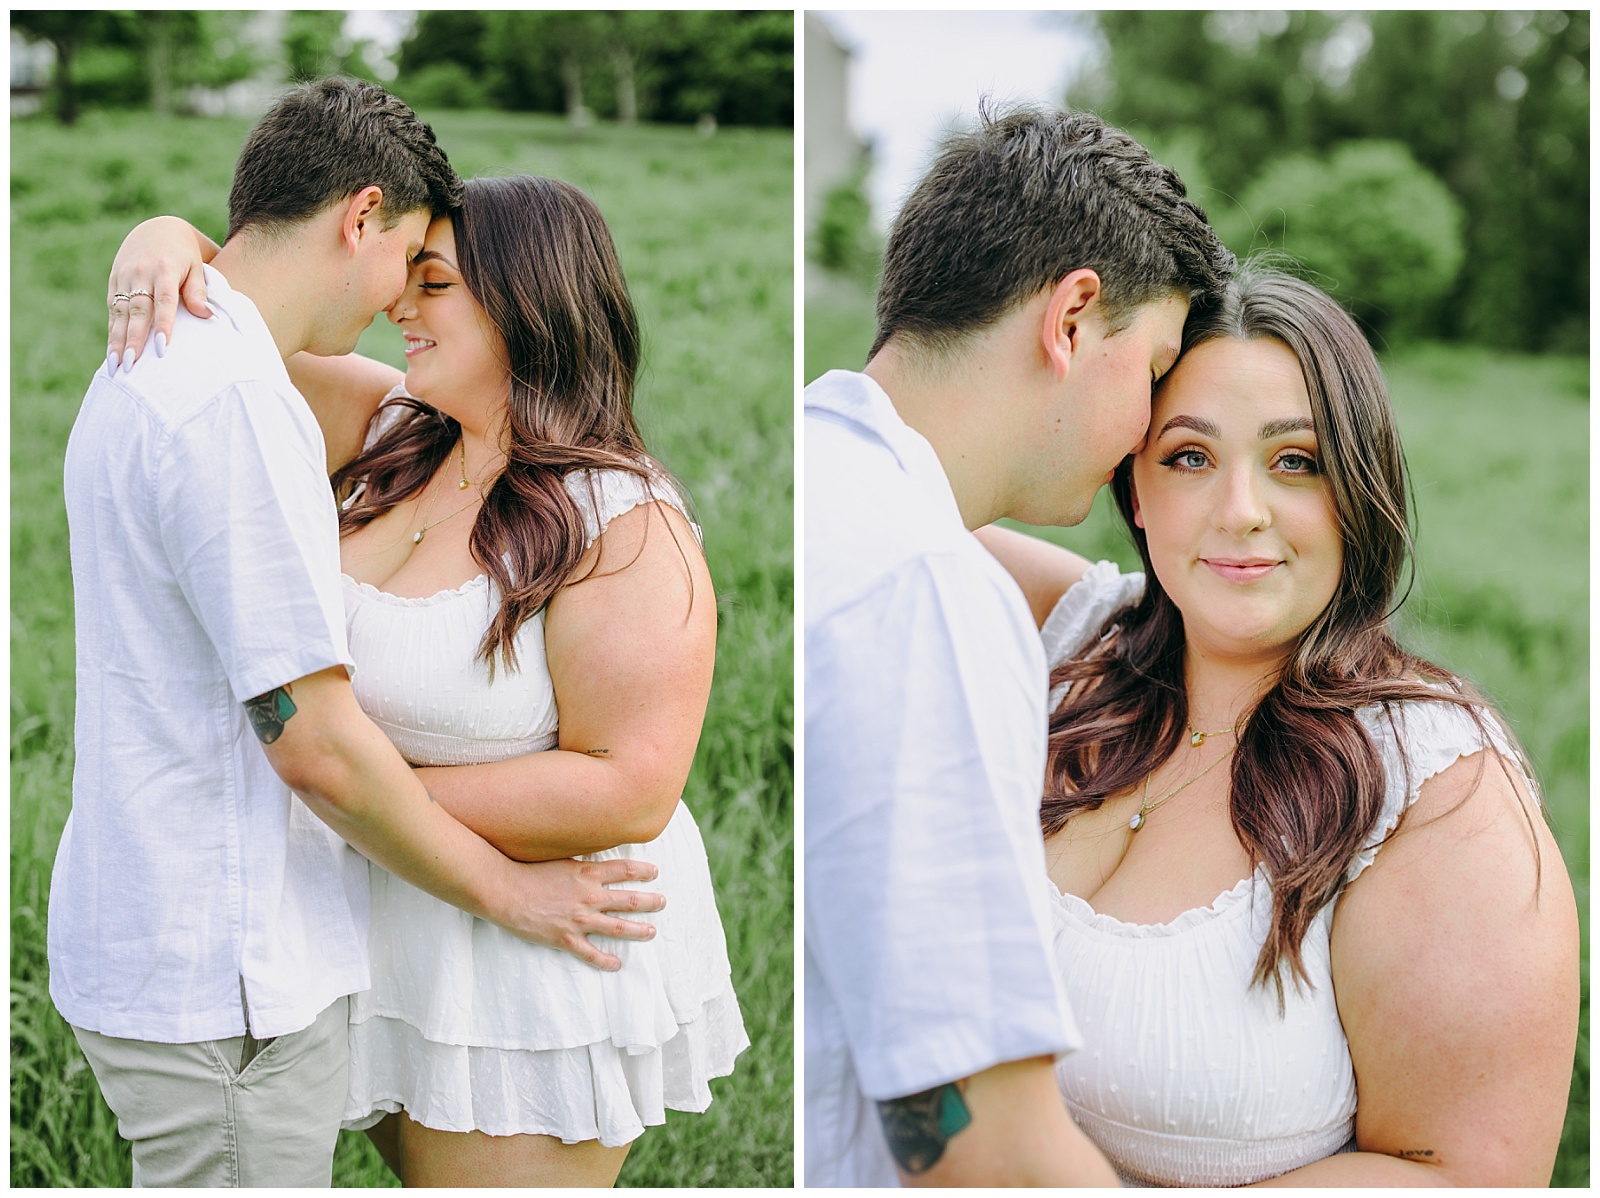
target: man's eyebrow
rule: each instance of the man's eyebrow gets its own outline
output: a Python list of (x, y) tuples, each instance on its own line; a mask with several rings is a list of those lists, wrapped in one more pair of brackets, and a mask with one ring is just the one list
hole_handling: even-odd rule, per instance
[(1173, 428), (1187, 428), (1206, 436), (1220, 439), (1221, 433), (1219, 426), (1209, 419), (1186, 415), (1177, 415), (1166, 421), (1162, 427), (1158, 436), (1164, 435)]
[(1297, 416), (1297, 417), (1276, 419), (1263, 423), (1258, 430), (1258, 439), (1268, 440), (1294, 432), (1305, 431), (1316, 431), (1311, 417)]

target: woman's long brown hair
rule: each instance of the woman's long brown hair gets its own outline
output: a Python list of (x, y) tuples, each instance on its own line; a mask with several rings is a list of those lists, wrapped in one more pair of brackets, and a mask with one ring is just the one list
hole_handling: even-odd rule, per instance
[[(584, 519), (562, 479), (573, 470), (623, 470), (653, 484), (675, 485), (663, 467), (649, 459), (634, 419), (631, 397), (641, 352), (637, 320), (608, 228), (597, 207), (580, 190), (555, 179), (519, 176), (467, 181), (462, 207), (451, 214), (462, 279), (500, 334), (506, 348), (509, 379), (507, 464), (486, 495), (469, 540), (474, 558), (495, 581), (503, 598), (478, 652), (493, 674), (496, 653), (514, 670), (516, 630), (573, 580), (587, 544)], [(400, 398), (386, 404), (403, 410), (386, 431), (332, 477), (336, 494), (347, 498), (364, 481), (358, 497), (341, 512), (340, 535), (356, 530), (422, 489), (455, 446), (460, 424), (416, 399)]]
[[(1378, 750), (1355, 714), (1362, 706), (1417, 700), (1458, 704), (1485, 730), (1486, 701), (1461, 678), (1400, 648), (1388, 627), (1410, 546), (1407, 473), (1380, 366), (1355, 322), (1319, 289), (1271, 268), (1246, 264), (1216, 301), (1189, 314), (1182, 352), (1215, 338), (1278, 340), (1296, 355), (1309, 394), (1322, 472), (1334, 502), (1344, 552), (1341, 576), (1331, 601), (1300, 637), (1276, 682), (1245, 718), (1231, 767), (1230, 817), (1253, 866), (1264, 864), (1273, 894), (1272, 925), (1255, 967), (1254, 982), (1273, 981), (1282, 1005), (1284, 962), (1299, 981), (1310, 982), (1300, 956), (1303, 937), (1318, 911), (1337, 896), (1351, 862), (1378, 824), (1386, 779)], [(1051, 716), (1047, 784), (1040, 817), (1046, 836), (1059, 831), (1073, 814), (1135, 787), (1174, 753), (1188, 720), (1183, 619), (1154, 570), (1146, 537), (1133, 518), (1130, 457), (1113, 476), (1113, 494), (1145, 567), (1146, 586), (1139, 603), (1108, 618), (1096, 645), (1055, 669), (1050, 683), (1072, 682), (1067, 698)]]

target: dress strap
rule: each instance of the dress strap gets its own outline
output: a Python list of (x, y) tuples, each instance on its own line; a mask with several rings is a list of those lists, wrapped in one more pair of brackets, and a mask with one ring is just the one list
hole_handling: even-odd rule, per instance
[(675, 485), (667, 477), (653, 471), (646, 478), (624, 470), (575, 470), (565, 476), (564, 481), (585, 522), (586, 542), (591, 543), (600, 536), (614, 519), (640, 505), (656, 502), (665, 502), (689, 520), (697, 541), (701, 541), (701, 531), (691, 518)]
[(1356, 712), (1380, 752), (1386, 780), (1384, 806), (1376, 825), (1347, 869), (1346, 880), (1353, 881), (1373, 862), (1379, 849), (1398, 825), (1403, 813), (1417, 800), (1422, 786), (1461, 758), (1486, 750), (1492, 750), (1526, 773), (1521, 757), (1496, 715), (1481, 706), (1472, 711), (1452, 703), (1421, 701), (1363, 707)]
[[(1114, 562), (1100, 561), (1089, 568), (1081, 579), (1064, 593), (1042, 625), (1040, 632), (1048, 668), (1052, 670), (1063, 662), (1087, 649), (1098, 635), (1106, 620), (1118, 612), (1136, 604), (1143, 595), (1145, 578), (1143, 573), (1121, 573)], [(1070, 684), (1063, 683), (1050, 691), (1048, 710), (1053, 712), (1065, 697)]]

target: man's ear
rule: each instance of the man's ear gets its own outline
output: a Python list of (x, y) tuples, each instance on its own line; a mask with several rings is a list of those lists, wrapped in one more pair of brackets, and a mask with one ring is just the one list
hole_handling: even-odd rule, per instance
[(1145, 527), (1139, 502), (1136, 483), (1131, 469), (1128, 478), (1129, 489), (1134, 522), (1135, 526), (1142, 529)]
[(366, 232), (377, 230), (378, 215), (383, 203), (383, 191), (378, 185), (369, 185), (358, 192), (346, 202), (340, 224), (340, 241), (354, 254)]
[(1057, 381), (1065, 378), (1070, 368), (1072, 357), (1079, 347), (1082, 321), (1095, 308), (1101, 296), (1101, 283), (1096, 271), (1084, 268), (1072, 272), (1061, 279), (1052, 291), (1047, 303), (1041, 333), (1044, 352)]

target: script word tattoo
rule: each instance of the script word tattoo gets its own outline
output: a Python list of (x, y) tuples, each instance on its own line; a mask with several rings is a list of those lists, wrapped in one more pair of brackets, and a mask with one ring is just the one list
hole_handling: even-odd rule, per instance
[(1407, 1149), (1405, 1150), (1399, 1150), (1398, 1154), (1401, 1158), (1412, 1159), (1425, 1159), (1434, 1157), (1434, 1150), (1428, 1149)]
[(603, 748), (592, 749), (584, 750), (584, 754), (599, 757), (612, 757), (611, 749)]
[(879, 1115), (891, 1154), (905, 1174), (915, 1175), (926, 1172), (939, 1162), (951, 1138), (970, 1124), (971, 1115), (956, 1083), (948, 1083), (923, 1092), (878, 1103)]
[(296, 713), (297, 709), (291, 698), (287, 687), (278, 687), (271, 691), (246, 701), (244, 705), (253, 730), (262, 744), (272, 744), (280, 737), (288, 720)]

